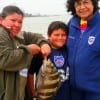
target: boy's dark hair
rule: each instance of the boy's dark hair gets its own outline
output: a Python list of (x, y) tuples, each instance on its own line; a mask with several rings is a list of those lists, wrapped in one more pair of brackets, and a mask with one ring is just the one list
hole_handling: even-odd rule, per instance
[(66, 29), (68, 29), (66, 24), (64, 22), (60, 21), (56, 21), (52, 22), (50, 25), (49, 23), (48, 30), (47, 34), (50, 35), (51, 35), (54, 30), (61, 29), (65, 31), (68, 36), (68, 30)]
[[(72, 15), (76, 15), (75, 6), (74, 8), (75, 2), (79, 2), (81, 0), (67, 0), (66, 5), (67, 10), (69, 13), (70, 11)], [(91, 0), (94, 7), (94, 12), (98, 10), (99, 10), (99, 5), (98, 4), (99, 0)]]
[(20, 15), (24, 16), (24, 14), (22, 10), (16, 6), (9, 5), (9, 6), (4, 7), (0, 15), (1, 16), (4, 18), (9, 15), (15, 13), (22, 14)]

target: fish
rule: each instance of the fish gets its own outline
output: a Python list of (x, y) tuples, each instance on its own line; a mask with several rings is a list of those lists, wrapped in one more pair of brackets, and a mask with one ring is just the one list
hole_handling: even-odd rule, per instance
[(61, 84), (61, 78), (59, 73), (57, 69), (51, 61), (50, 59), (46, 60), (46, 58), (43, 62), (42, 66), (41, 67), (37, 76), (36, 83), (37, 98), (37, 100), (54, 100), (54, 96), (55, 96), (57, 91), (59, 88)]

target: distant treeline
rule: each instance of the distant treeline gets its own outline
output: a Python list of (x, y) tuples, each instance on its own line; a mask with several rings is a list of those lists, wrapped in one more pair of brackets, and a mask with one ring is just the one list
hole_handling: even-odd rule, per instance
[(60, 16), (58, 15), (45, 15), (37, 14), (35, 15), (27, 13), (24, 13), (25, 17), (44, 17), (48, 16), (46, 17), (51, 16)]
[(34, 15), (28, 13), (24, 13), (25, 17), (33, 17)]

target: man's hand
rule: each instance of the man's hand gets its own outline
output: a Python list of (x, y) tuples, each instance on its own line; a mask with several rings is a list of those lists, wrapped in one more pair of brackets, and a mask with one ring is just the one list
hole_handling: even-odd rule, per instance
[(33, 54), (34, 55), (39, 53), (41, 49), (40, 48), (37, 44), (31, 44), (27, 46), (31, 49), (31, 50)]

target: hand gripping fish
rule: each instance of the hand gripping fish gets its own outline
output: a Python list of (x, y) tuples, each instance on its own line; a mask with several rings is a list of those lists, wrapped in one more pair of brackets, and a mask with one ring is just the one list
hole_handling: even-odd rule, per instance
[(56, 70), (56, 66), (55, 68), (53, 64), (50, 60), (49, 58), (48, 60), (44, 60), (39, 72), (37, 78), (36, 86), (37, 90), (37, 100), (53, 100), (56, 93), (59, 87), (60, 87), (61, 79), (57, 69)]

